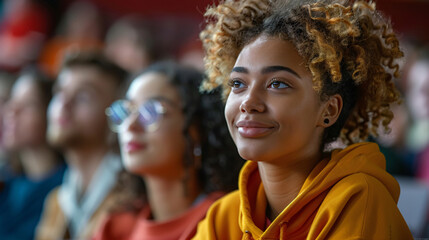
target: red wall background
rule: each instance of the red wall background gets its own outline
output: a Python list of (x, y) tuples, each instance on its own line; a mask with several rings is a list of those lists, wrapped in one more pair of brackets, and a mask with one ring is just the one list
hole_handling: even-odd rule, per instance
[[(119, 16), (128, 13), (139, 13), (148, 16), (172, 15), (179, 16), (186, 16), (201, 20), (204, 11), (207, 5), (211, 4), (218, 1), (212, 0), (92, 0), (104, 11), (112, 16)], [(429, 42), (429, 0), (376, 0), (377, 7), (384, 12), (387, 16), (391, 17), (395, 29), (401, 33), (410, 35), (414, 35)]]

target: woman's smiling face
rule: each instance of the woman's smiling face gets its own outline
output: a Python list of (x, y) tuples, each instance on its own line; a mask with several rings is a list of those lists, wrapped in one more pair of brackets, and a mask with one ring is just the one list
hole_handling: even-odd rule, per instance
[(284, 159), (291, 161), (312, 157), (320, 151), (321, 136), (323, 132), (323, 120), (322, 116), (326, 105), (321, 102), (319, 96), (313, 88), (312, 76), (310, 71), (305, 66), (304, 60), (290, 42), (278, 38), (261, 35), (244, 47), (238, 57), (230, 76), (231, 91), (226, 102), (225, 114), (230, 132), (238, 148), (240, 155), (245, 159), (267, 162), (275, 162)]

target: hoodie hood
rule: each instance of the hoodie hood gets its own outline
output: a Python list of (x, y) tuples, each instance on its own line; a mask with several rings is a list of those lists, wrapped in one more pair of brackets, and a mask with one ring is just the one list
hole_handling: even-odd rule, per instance
[(242, 170), (239, 181), (240, 201), (240, 207), (239, 224), (241, 229), (246, 236), (251, 239), (249, 234), (256, 239), (262, 237), (266, 238), (281, 239), (283, 235), (288, 237), (288, 239), (301, 239), (306, 237), (318, 209), (329, 191), (336, 183), (347, 177), (358, 173), (362, 173), (371, 176), (380, 182), (386, 189), (396, 203), (398, 201), (400, 189), (396, 180), (389, 174), (385, 170), (385, 159), (377, 144), (371, 143), (356, 143), (342, 150), (334, 150), (331, 154), (331, 158), (322, 160), (316, 166), (311, 172), (305, 181), (298, 195), (279, 215), (269, 226), (264, 232), (264, 226), (266, 217), (265, 213), (267, 204), (265, 194), (259, 173), (257, 162), (248, 161)]

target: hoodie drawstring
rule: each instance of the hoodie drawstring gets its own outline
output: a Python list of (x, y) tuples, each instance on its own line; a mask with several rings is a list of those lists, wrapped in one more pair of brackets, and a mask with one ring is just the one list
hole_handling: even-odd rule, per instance
[(280, 237), (279, 239), (281, 240), (286, 239), (287, 222), (282, 222), (280, 226)]
[(246, 230), (244, 236), (243, 240), (253, 240), (253, 238), (250, 232), (251, 231)]
[[(282, 222), (280, 225), (280, 234), (279, 239), (281, 240), (286, 239), (287, 223), (288, 222)], [(244, 235), (242, 239), (243, 240), (253, 240), (253, 237), (249, 230), (245, 230)]]

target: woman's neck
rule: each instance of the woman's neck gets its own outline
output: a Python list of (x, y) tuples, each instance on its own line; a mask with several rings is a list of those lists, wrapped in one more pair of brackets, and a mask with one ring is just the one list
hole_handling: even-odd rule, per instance
[(264, 162), (258, 162), (258, 166), (261, 178), (263, 183), (268, 205), (267, 206), (267, 217), (272, 221), (296, 198), (307, 177), (320, 160), (320, 156), (315, 156), (315, 157), (304, 159), (297, 161), (293, 164), (275, 164)]
[[(179, 216), (187, 211), (201, 192), (198, 186), (196, 179), (192, 178), (185, 182), (181, 180), (167, 180), (164, 178), (144, 176), (144, 178), (147, 188), (147, 195), (153, 219), (157, 221), (166, 221)], [(186, 189), (184, 188), (186, 183)]]
[(48, 147), (49, 146), (44, 145), (44, 146), (30, 148), (22, 150), (19, 154), (24, 172), (26, 176), (30, 179), (35, 180), (40, 180), (44, 179), (48, 175), (53, 172), (54, 169), (58, 167), (59, 163), (58, 157), (53, 150)]

